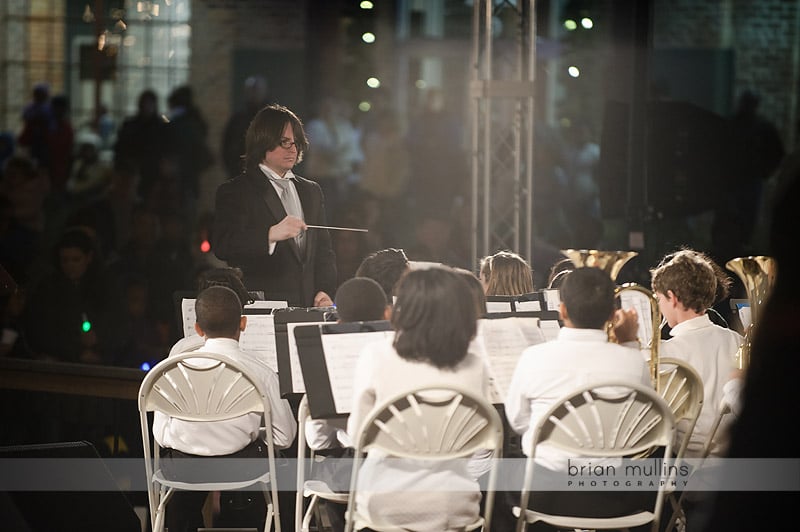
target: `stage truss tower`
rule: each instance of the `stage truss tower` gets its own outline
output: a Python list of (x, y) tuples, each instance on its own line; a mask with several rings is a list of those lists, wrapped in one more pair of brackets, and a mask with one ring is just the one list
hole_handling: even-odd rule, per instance
[(534, 111), (535, 61), (535, 0), (474, 0), (473, 8), (470, 97), (471, 121), (471, 154), (472, 176), (471, 214), (472, 234), (471, 252), (476, 259), (500, 249), (511, 249), (532, 262), (533, 217)]

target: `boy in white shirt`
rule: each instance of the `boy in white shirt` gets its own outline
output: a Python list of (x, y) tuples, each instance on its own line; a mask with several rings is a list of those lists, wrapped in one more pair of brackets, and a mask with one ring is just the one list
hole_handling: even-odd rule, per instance
[[(662, 341), (659, 352), (662, 357), (676, 358), (687, 362), (700, 374), (704, 387), (704, 403), (700, 415), (692, 433), (686, 453), (687, 458), (699, 457), (718, 412), (720, 403), (725, 396), (724, 387), (736, 373), (736, 352), (744, 339), (735, 331), (712, 323), (707, 312), (717, 299), (727, 295), (730, 278), (704, 254), (690, 249), (685, 249), (667, 256), (651, 273), (653, 290), (658, 299), (659, 308), (671, 329), (671, 338)], [(718, 455), (724, 450), (727, 431), (724, 425), (717, 433), (711, 455)], [(678, 424), (678, 438), (683, 437), (683, 424)]]
[[(614, 284), (609, 275), (600, 269), (587, 267), (576, 269), (567, 275), (560, 289), (561, 301), (559, 311), (564, 324), (556, 340), (531, 346), (522, 353), (512, 378), (505, 401), (505, 412), (512, 430), (522, 435), (522, 449), (526, 455), (530, 452), (534, 429), (541, 418), (557, 401), (567, 394), (591, 383), (612, 381), (651, 386), (647, 363), (637, 351), (608, 341), (606, 323), (620, 324), (625, 330), (616, 330), (617, 334), (635, 334), (638, 324), (635, 315), (627, 314), (626, 319), (621, 319), (623, 311), (614, 311)], [(609, 491), (588, 492), (537, 491), (532, 501), (534, 509), (548, 513), (577, 516), (613, 517), (630, 513), (646, 506), (652, 494), (645, 492), (620, 492)], [(539, 477), (563, 481), (569, 456), (555, 447), (543, 445), (536, 452)]]
[[(242, 304), (235, 291), (221, 286), (213, 286), (199, 293), (196, 302), (196, 332), (206, 339), (203, 347), (196, 351), (215, 353), (227, 356), (239, 362), (258, 378), (270, 401), (271, 413), (271, 429), (275, 448), (286, 448), (293, 442), (297, 427), (295, 418), (287, 401), (281, 398), (278, 379), (274, 371), (254, 355), (240, 349), (238, 339), (246, 324), (246, 317), (242, 315)], [(154, 414), (153, 437), (163, 448), (162, 463), (166, 475), (172, 470), (177, 478), (211, 473), (199, 469), (196, 461), (192, 461), (189, 469), (181, 468), (181, 458), (215, 457), (248, 458), (263, 458), (263, 463), (267, 464), (267, 451), (265, 443), (259, 438), (261, 415), (252, 413), (230, 420), (211, 422), (196, 422), (178, 420), (157, 412)], [(176, 491), (167, 508), (166, 523), (169, 530), (192, 530), (204, 526), (201, 511), (207, 492)]]

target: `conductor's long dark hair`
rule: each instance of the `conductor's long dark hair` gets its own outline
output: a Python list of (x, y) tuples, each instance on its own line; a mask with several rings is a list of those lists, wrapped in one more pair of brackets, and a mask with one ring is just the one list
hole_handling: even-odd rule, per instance
[(246, 144), (245, 167), (247, 172), (258, 171), (258, 166), (264, 159), (266, 152), (276, 149), (280, 143), (286, 123), (291, 124), (294, 136), (294, 141), (298, 151), (297, 163), (301, 162), (304, 154), (308, 147), (308, 141), (301, 120), (289, 109), (281, 105), (273, 104), (261, 109), (252, 120), (248, 128), (245, 139)]

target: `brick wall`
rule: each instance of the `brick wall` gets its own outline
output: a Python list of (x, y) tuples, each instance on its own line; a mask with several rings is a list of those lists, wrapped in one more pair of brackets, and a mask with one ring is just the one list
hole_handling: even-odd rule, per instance
[(760, 112), (777, 126), (787, 146), (791, 146), (795, 137), (794, 125), (798, 118), (797, 105), (798, 79), (798, 48), (800, 44), (800, 0), (654, 0), (654, 47), (659, 48), (731, 48), (734, 52), (735, 69), (733, 93), (736, 97), (746, 88), (762, 95)]
[[(195, 0), (192, 4), (191, 70), (190, 83), (194, 90), (196, 102), (201, 109), (209, 124), (209, 142), (212, 149), (217, 154), (224, 126), (231, 112), (231, 81), (233, 74), (233, 53), (237, 48), (256, 49), (285, 49), (295, 47), (303, 47), (305, 39), (305, 1), (281, 0)], [(216, 187), (226, 176), (219, 163), (204, 174), (199, 209), (213, 209), (213, 198)]]

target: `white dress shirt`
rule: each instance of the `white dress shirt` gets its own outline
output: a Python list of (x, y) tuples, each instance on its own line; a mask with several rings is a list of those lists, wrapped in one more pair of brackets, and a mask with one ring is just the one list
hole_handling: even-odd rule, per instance
[[(560, 330), (556, 340), (527, 348), (523, 353), (514, 372), (505, 402), (505, 412), (511, 427), (516, 432), (522, 435), (522, 448), (526, 455), (530, 452), (534, 429), (543, 416), (559, 399), (583, 386), (593, 383), (613, 381), (623, 383), (651, 385), (647, 363), (638, 351), (609, 342), (605, 331), (597, 329), (582, 329), (565, 327)], [(537, 462), (551, 470), (559, 470), (566, 466), (569, 454), (544, 444), (537, 451)]]
[[(704, 403), (690, 440), (686, 453), (689, 458), (699, 457), (718, 412), (720, 403), (725, 394), (724, 386), (731, 378), (732, 373), (736, 366), (735, 355), (743, 339), (736, 331), (715, 325), (706, 314), (678, 323), (670, 332), (671, 339), (662, 341), (659, 352), (659, 357), (670, 357), (685, 361), (693, 367), (701, 377), (704, 387)], [(710, 453), (715, 456), (724, 448), (727, 431), (726, 426), (721, 426), (715, 439), (718, 443)], [(685, 423), (679, 422), (677, 429), (679, 442), (685, 432)]]
[[(261, 423), (261, 414), (252, 413), (229, 420), (213, 422), (196, 422), (174, 419), (158, 412), (154, 412), (153, 433), (154, 438), (162, 447), (175, 449), (185, 453), (203, 456), (220, 456), (233, 453), (244, 448), (258, 437)], [(296, 433), (297, 424), (288, 402), (281, 398), (277, 374), (263, 361), (259, 359), (257, 355), (241, 350), (237, 340), (229, 338), (207, 338), (200, 352), (216, 353), (227, 356), (239, 362), (258, 378), (270, 401), (273, 442), (276, 448), (286, 448), (293, 442)]]
[[(357, 500), (359, 511), (370, 515), (379, 522), (388, 522), (403, 529), (441, 531), (459, 530), (476, 519), (479, 511), (480, 491), (466, 460), (434, 462), (404, 460), (386, 457), (373, 450), (366, 458), (359, 472), (359, 484), (365, 491), (359, 490)], [(348, 422), (348, 434), (354, 439), (358, 429), (373, 407), (402, 392), (428, 385), (453, 385), (473, 390), (482, 390), (487, 398), (489, 379), (486, 364), (478, 355), (469, 352), (463, 361), (453, 369), (440, 369), (426, 362), (410, 361), (399, 356), (389, 340), (368, 344), (360, 353), (354, 373), (353, 405)]]
[[(282, 203), (287, 214), (292, 214), (292, 210), (299, 210), (293, 214), (299, 218), (304, 220), (304, 215), (299, 197), (294, 184), (295, 175), (289, 169), (283, 177), (280, 176), (264, 164), (259, 164), (260, 169), (276, 192)], [(288, 180), (292, 184), (287, 187), (287, 193), (294, 195), (291, 201), (295, 202), (295, 206), (291, 207), (287, 206), (288, 199), (283, 198), (284, 189), (274, 181), (283, 179)], [(270, 242), (268, 249), (269, 255), (273, 255), (277, 242)]]

